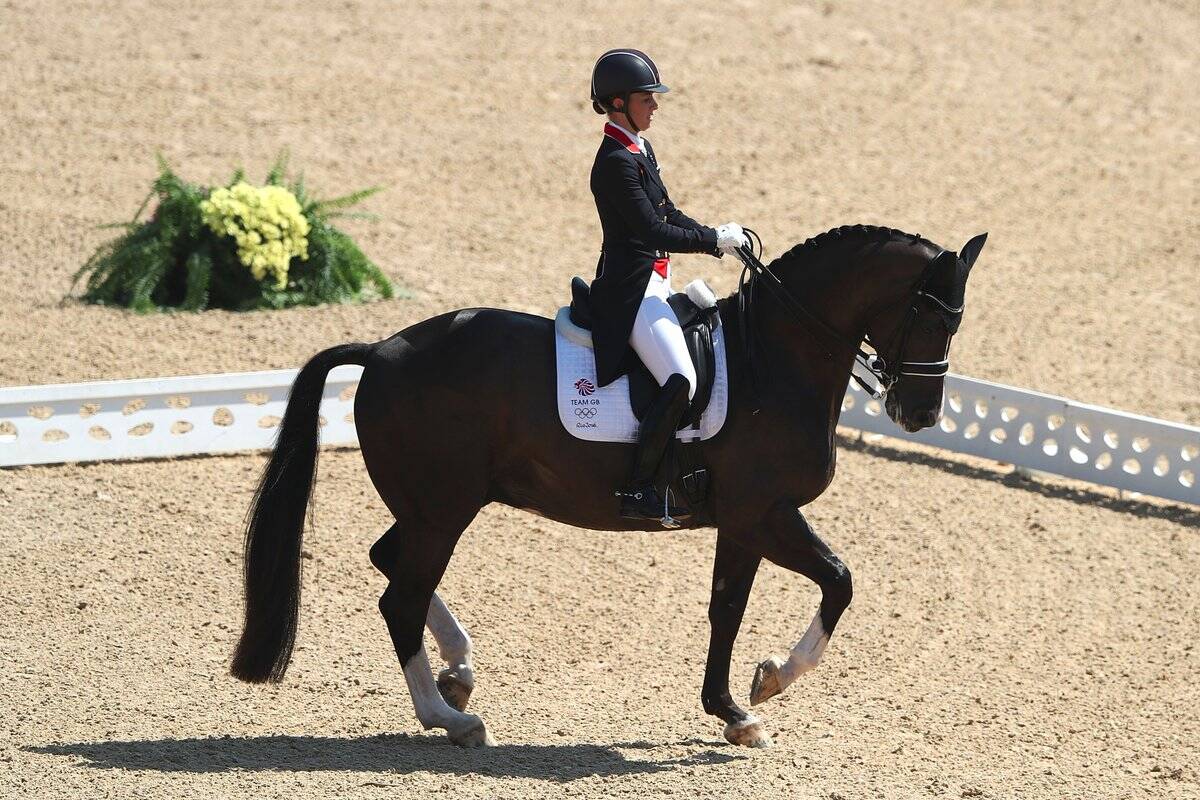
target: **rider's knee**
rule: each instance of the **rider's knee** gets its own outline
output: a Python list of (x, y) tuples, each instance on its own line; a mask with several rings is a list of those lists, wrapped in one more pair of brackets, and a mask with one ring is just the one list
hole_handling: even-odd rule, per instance
[[(694, 398), (697, 382), (697, 378), (693, 367), (689, 369), (679, 369), (670, 376), (665, 386), (669, 385), (672, 380), (676, 381), (676, 386), (682, 382), (686, 382), (687, 386), (687, 398), (689, 402)], [(677, 390), (682, 392), (682, 389)]]
[(693, 399), (695, 391), (696, 378), (693, 370), (690, 376), (682, 372), (678, 371), (669, 376), (662, 388), (670, 394), (677, 404), (684, 405)]

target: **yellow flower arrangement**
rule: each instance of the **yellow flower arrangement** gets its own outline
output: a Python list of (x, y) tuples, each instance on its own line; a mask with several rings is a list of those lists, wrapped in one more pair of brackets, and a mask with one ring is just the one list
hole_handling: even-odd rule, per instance
[(287, 284), (289, 262), (294, 256), (307, 261), (309, 224), (295, 195), (283, 187), (271, 185), (256, 188), (242, 181), (227, 188), (217, 188), (200, 206), (202, 220), (215, 234), (228, 236), (236, 240), (239, 259), (252, 273), (256, 280), (263, 281), (270, 273), (274, 278), (276, 288), (283, 289)]
[[(75, 274), (70, 292), (80, 280), (87, 280), (80, 298), (86, 302), (126, 307), (139, 312), (172, 309), (196, 311), (212, 308), (243, 311), (393, 298), (395, 292), (388, 279), (347, 234), (330, 222), (380, 189), (372, 187), (329, 199), (317, 199), (307, 193), (302, 179), (285, 184), (286, 151), (278, 156), (260, 187), (248, 184), (240, 168), (221, 189), (186, 182), (159, 156), (159, 175), (132, 221), (110, 226), (124, 229), (120, 235), (101, 245)], [(149, 219), (138, 219), (154, 197), (158, 203)]]

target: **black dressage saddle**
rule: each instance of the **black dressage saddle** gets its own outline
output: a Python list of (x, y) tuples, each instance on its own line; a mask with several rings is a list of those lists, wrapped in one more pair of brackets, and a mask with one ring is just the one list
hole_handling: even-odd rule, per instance
[[(679, 428), (699, 427), (700, 419), (710, 400), (715, 378), (715, 361), (713, 345), (713, 334), (716, 327), (718, 310), (715, 305), (705, 308), (698, 306), (686, 293), (674, 293), (667, 299), (681, 325), (689, 354), (696, 370), (697, 387), (688, 411), (682, 417)], [(660, 388), (654, 377), (640, 361), (638, 367), (629, 374), (630, 400), (633, 411), (639, 422)], [(590, 285), (580, 277), (574, 277), (571, 284), (572, 296), (569, 312), (571, 322), (589, 332), (592, 328), (592, 316), (590, 306)]]

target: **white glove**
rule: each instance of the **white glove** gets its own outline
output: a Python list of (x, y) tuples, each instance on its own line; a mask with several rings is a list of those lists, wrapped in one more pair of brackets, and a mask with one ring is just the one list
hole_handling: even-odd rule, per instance
[(738, 223), (727, 223), (716, 228), (718, 238), (717, 247), (722, 253), (731, 254), (738, 248), (744, 246), (749, 248), (749, 240)]

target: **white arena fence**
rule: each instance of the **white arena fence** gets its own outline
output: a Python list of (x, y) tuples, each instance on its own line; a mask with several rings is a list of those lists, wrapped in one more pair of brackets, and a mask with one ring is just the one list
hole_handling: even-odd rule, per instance
[[(258, 372), (22, 387), (0, 388), (0, 467), (24, 465), (223, 453), (271, 447), (297, 370)], [(908, 435), (888, 419), (881, 404), (852, 383), (844, 401), (839, 425), (1138, 493), (1200, 505), (1196, 476), (1200, 461), (1200, 429), (956, 375), (947, 376), (943, 419), (937, 427)], [(342, 365), (328, 374), (321, 407), (321, 436), (323, 444), (354, 445), (353, 399), (362, 367)]]
[(914, 434), (904, 433), (885, 415), (883, 401), (874, 399), (853, 382), (843, 401), (840, 425), (980, 457), (1128, 491), (1200, 505), (1200, 491), (1196, 484), (1196, 472), (1200, 465), (1200, 428), (1077, 402), (1060, 397), (951, 374), (946, 378), (942, 420), (938, 425)]
[[(269, 371), (22, 387), (0, 388), (0, 466), (74, 462), (223, 453), (272, 447), (297, 370)], [(350, 365), (334, 368), (326, 379), (321, 408), (321, 437), (323, 444), (357, 444), (353, 415), (353, 398), (362, 367)]]

